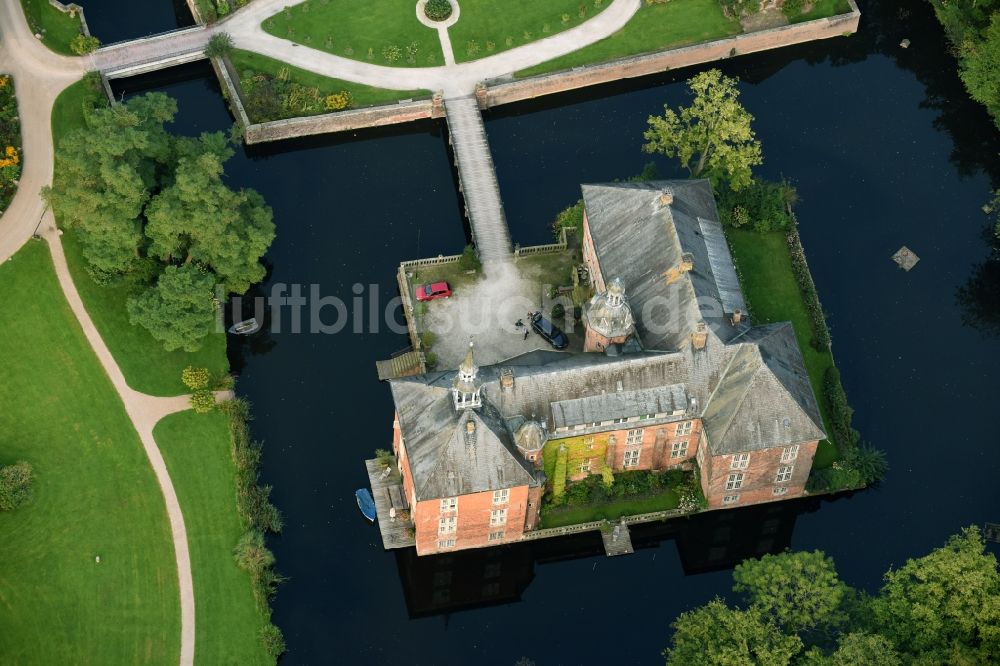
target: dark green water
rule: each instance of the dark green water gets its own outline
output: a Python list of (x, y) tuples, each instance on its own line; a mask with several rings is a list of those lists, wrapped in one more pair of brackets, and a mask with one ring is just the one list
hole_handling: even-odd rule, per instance
[[(834, 556), (845, 581), (874, 590), (887, 567), (931, 549), (964, 525), (1000, 519), (1000, 451), (992, 418), (1000, 363), (1000, 277), (981, 206), (1000, 181), (999, 136), (981, 108), (966, 99), (938, 27), (924, 2), (866, 3), (859, 35), (726, 62), (723, 69), (742, 78), (742, 94), (765, 150), (764, 176), (792, 178), (803, 198), (798, 210), (804, 244), (832, 328), (835, 353), (864, 438), (888, 451), (892, 470), (880, 487), (834, 501), (790, 502), (775, 508), (723, 512), (676, 527), (649, 528), (636, 535), (644, 547), (631, 557), (607, 559), (591, 537), (418, 562), (383, 551), (376, 531), (359, 517), (352, 492), (367, 482), (361, 459), (391, 442), (392, 407), (388, 390), (375, 379), (374, 362), (407, 344), (392, 332), (332, 336), (276, 334), (231, 346), (240, 392), (254, 403), (254, 434), (266, 442), (264, 476), (287, 519), (285, 533), (272, 544), (282, 572), (289, 576), (273, 607), (291, 648), (284, 663), (510, 664), (523, 655), (540, 664), (657, 662), (676, 614), (728, 591), (730, 563), (769, 548), (822, 549)], [(319, 283), (324, 293), (350, 298), (352, 284), (375, 284), (383, 304), (395, 294), (394, 270), (401, 259), (459, 251), (466, 238), (442, 123), (241, 150), (227, 168), (230, 183), (258, 189), (274, 208), (279, 234), (267, 257), (270, 273), (261, 293), (276, 283)], [(683, 80), (697, 69), (491, 112), (487, 124), (512, 235), (521, 245), (548, 241), (551, 216), (579, 197), (578, 184), (634, 175), (648, 158), (639, 151), (646, 116), (685, 99)], [(177, 132), (188, 133), (226, 128), (232, 122), (205, 67), (190, 67), (157, 77), (119, 83), (129, 93), (158, 88), (180, 99)], [(922, 258), (912, 273), (898, 271), (888, 257), (905, 243)], [(144, 25), (132, 34), (172, 27)], [(913, 42), (907, 51), (896, 46), (904, 36)], [(959, 298), (961, 288), (971, 287), (973, 298)], [(484, 595), (501, 603), (477, 604)], [(448, 587), (449, 600), (433, 591)]]

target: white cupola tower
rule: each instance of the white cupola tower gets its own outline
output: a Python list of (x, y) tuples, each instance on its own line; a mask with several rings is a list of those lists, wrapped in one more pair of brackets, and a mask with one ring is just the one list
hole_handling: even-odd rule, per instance
[(453, 383), (452, 391), (455, 407), (458, 410), (481, 407), (480, 383), (477, 379), (478, 369), (474, 362), (473, 343), (470, 341), (468, 350), (463, 361), (459, 367)]

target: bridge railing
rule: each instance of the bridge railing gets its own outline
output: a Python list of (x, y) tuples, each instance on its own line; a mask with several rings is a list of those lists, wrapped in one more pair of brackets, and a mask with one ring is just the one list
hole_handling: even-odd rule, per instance
[(118, 50), (125, 47), (170, 36), (179, 36), (185, 34), (196, 32), (205, 31), (206, 27), (202, 25), (197, 25), (186, 27), (173, 29), (139, 37), (121, 40), (107, 44), (104, 44), (93, 53), (98, 54), (109, 51)]

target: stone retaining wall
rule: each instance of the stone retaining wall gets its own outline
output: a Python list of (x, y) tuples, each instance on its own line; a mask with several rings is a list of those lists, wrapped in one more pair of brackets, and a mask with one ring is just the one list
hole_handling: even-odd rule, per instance
[(329, 113), (315, 116), (301, 117), (255, 124), (246, 127), (245, 142), (251, 144), (307, 136), (339, 132), (370, 127), (377, 127), (437, 117), (434, 100), (428, 99)]
[(75, 11), (79, 16), (81, 23), (81, 32), (86, 36), (91, 36), (88, 25), (86, 21), (83, 7), (74, 3), (64, 4), (58, 0), (48, 0), (49, 4), (61, 12), (66, 13), (71, 13)]
[(738, 35), (730, 38), (649, 54), (624, 58), (606, 63), (586, 66), (511, 82), (487, 84), (483, 106), (490, 107), (628, 78), (638, 77), (693, 65), (722, 60), (733, 56), (763, 51), (786, 46), (851, 34), (857, 31), (860, 13), (854, 0), (850, 0), (852, 13)]

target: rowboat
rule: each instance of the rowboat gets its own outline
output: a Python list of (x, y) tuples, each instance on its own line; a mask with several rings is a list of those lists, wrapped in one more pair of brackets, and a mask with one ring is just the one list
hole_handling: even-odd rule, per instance
[(357, 500), (358, 506), (362, 513), (370, 522), (374, 522), (376, 518), (376, 508), (374, 500), (370, 492), (367, 488), (361, 488), (356, 491), (355, 495)]
[(228, 329), (229, 333), (240, 335), (248, 335), (255, 332), (260, 329), (260, 325), (256, 319), (257, 318), (252, 318), (234, 324)]

